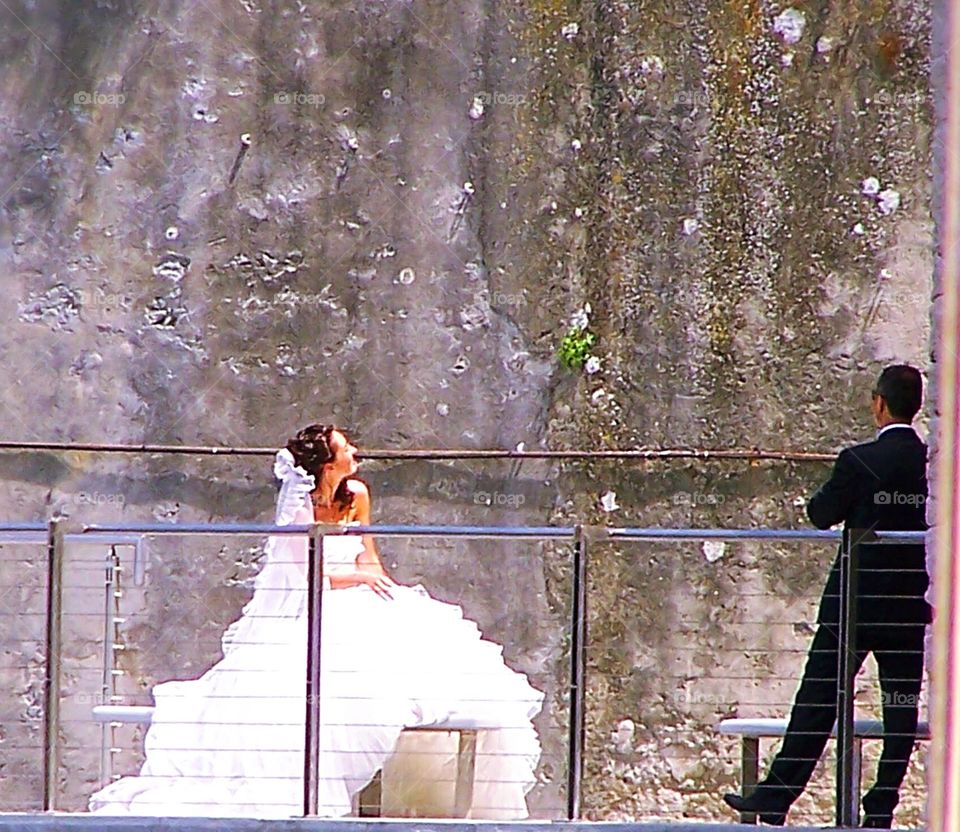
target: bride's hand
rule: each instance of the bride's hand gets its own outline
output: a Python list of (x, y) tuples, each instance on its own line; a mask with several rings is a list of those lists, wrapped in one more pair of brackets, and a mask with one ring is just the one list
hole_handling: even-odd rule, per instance
[(390, 601), (393, 597), (391, 590), (398, 585), (387, 576), (368, 573), (363, 572), (363, 582), (367, 585), (379, 596)]

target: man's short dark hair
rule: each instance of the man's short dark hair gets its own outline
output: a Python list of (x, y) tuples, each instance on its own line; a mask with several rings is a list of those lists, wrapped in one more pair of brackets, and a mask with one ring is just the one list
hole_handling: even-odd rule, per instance
[(873, 392), (885, 400), (890, 413), (894, 418), (910, 422), (920, 409), (922, 401), (922, 377), (917, 369), (908, 365), (894, 365), (884, 368)]

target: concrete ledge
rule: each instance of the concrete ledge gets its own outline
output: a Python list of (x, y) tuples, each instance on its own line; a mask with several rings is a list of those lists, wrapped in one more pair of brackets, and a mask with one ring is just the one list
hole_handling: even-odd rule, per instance
[[(418, 820), (297, 819), (265, 820), (223, 818), (127, 817), (81, 814), (0, 814), (0, 832), (172, 832), (315, 832), (432, 832), (737, 832), (758, 831), (758, 826), (725, 823), (653, 822), (648, 823), (540, 821), (513, 822)], [(792, 832), (829, 832), (832, 827), (791, 827)]]

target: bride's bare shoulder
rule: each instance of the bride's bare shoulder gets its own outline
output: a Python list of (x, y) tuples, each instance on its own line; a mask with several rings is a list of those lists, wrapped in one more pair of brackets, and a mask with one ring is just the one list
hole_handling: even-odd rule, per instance
[(354, 479), (347, 480), (347, 487), (353, 496), (350, 512), (350, 519), (359, 521), (362, 523), (369, 523), (371, 512), (371, 501), (369, 488), (363, 481)]
[(353, 496), (354, 503), (369, 504), (370, 500), (370, 492), (368, 486), (362, 480), (354, 479), (349, 479), (347, 482), (347, 488)]

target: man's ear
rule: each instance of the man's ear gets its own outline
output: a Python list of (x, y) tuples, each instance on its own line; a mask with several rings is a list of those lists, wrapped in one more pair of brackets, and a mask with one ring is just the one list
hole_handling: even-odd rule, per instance
[(891, 416), (887, 401), (882, 396), (878, 398), (878, 402), (877, 410), (878, 420), (890, 421)]

